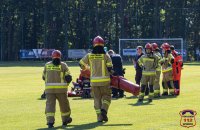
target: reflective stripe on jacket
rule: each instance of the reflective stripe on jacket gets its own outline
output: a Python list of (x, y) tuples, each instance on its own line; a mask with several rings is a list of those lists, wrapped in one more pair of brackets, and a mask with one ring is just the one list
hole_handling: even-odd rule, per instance
[(85, 66), (89, 65), (90, 66), (91, 78), (90, 76), (91, 86), (104, 86), (109, 84), (110, 82), (110, 73), (108, 71), (107, 67), (112, 67), (112, 62), (110, 56), (107, 54), (94, 54), (88, 53), (86, 56), (81, 59), (79, 63), (83, 66), (87, 67)]
[(65, 76), (70, 74), (67, 64), (66, 64), (63, 62), (61, 62), (61, 64), (57, 66), (53, 65), (53, 63), (52, 62), (48, 62), (48, 64), (47, 62), (44, 68), (43, 75), (45, 78), (45, 93), (66, 93), (67, 91), (67, 87), (68, 85), (65, 80)]
[(157, 66), (156, 71), (161, 71), (161, 66), (160, 62), (162, 58), (161, 54), (158, 52), (154, 52), (155, 55), (158, 56), (159, 59), (158, 60), (159, 64), (158, 62), (158, 68)]
[(166, 73), (167, 72), (172, 71), (172, 64), (171, 63), (172, 59), (174, 59), (173, 55), (170, 53), (171, 54), (167, 54), (167, 56), (163, 57), (161, 61), (163, 63), (162, 66), (162, 73)]
[(138, 59), (138, 64), (143, 68), (142, 75), (149, 75), (147, 76), (155, 75), (156, 73), (156, 69), (158, 66), (158, 61), (159, 57), (154, 54), (153, 53), (150, 57), (145, 54), (146, 55), (144, 55)]

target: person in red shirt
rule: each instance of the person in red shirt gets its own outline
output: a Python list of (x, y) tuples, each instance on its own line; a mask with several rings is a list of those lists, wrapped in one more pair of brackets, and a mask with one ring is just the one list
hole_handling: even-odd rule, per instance
[(183, 60), (181, 55), (177, 53), (179, 52), (175, 51), (175, 48), (172, 44), (170, 47), (172, 54), (174, 57), (174, 63), (172, 64), (173, 72), (173, 81), (175, 89), (175, 90), (174, 94), (177, 95), (179, 95), (180, 91), (180, 86), (181, 72), (183, 65)]

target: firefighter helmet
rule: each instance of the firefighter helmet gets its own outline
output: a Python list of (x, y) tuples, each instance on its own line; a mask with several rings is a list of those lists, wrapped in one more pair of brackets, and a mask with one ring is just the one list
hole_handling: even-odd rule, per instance
[(171, 50), (175, 50), (175, 49), (174, 45), (171, 45), (170, 48)]
[(170, 50), (170, 45), (167, 43), (163, 43), (161, 46), (162, 49), (166, 51), (169, 50)]
[(152, 52), (152, 45), (149, 43), (148, 42), (145, 46), (145, 49), (150, 49)]
[(158, 43), (152, 43), (152, 49), (153, 51), (158, 50), (159, 50), (159, 48), (157, 44)]
[(58, 50), (54, 50), (52, 53), (52, 58), (55, 59), (53, 58), (57, 58), (61, 59), (61, 52)]
[(102, 37), (98, 36), (94, 38), (93, 40), (93, 44), (94, 48), (96, 46), (104, 46), (104, 41)]

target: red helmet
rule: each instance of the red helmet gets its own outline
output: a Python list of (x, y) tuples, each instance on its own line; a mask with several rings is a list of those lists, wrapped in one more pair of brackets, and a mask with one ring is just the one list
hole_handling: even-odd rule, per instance
[(170, 45), (167, 43), (163, 43), (161, 46), (162, 49), (166, 51), (169, 50), (170, 50)]
[(145, 49), (150, 49), (152, 52), (152, 45), (149, 43), (148, 42), (145, 46)]
[(155, 51), (156, 49), (159, 50), (159, 48), (157, 44), (158, 43), (152, 43), (152, 50)]
[(98, 36), (94, 38), (93, 40), (93, 44), (94, 48), (96, 46), (104, 46), (104, 41), (102, 37)]
[(57, 58), (61, 59), (61, 52), (58, 50), (54, 50), (52, 53), (52, 58), (55, 59), (53, 58)]

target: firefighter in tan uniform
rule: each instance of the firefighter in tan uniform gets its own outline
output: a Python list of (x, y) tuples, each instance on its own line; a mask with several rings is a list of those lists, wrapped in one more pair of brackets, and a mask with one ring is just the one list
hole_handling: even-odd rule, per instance
[(98, 122), (107, 121), (108, 121), (107, 113), (111, 102), (111, 97), (110, 78), (110, 73), (112, 70), (112, 64), (110, 56), (104, 51), (104, 40), (99, 36), (98, 36), (94, 38), (93, 43), (93, 49), (91, 53), (89, 53), (84, 57), (80, 60), (80, 65), (82, 69), (85, 69), (89, 64), (90, 68), (91, 74), (90, 80), (92, 89), (94, 96), (94, 106), (97, 116), (97, 118)]
[(45, 84), (46, 102), (46, 108), (45, 112), (47, 121), (48, 128), (52, 128), (54, 124), (55, 118), (54, 119), (55, 114), (56, 104), (56, 99), (58, 100), (60, 107), (61, 114), (63, 125), (64, 126), (68, 125), (67, 124), (72, 122), (72, 118), (70, 116), (71, 112), (69, 102), (67, 98), (67, 89), (68, 85), (72, 80), (67, 64), (66, 64), (63, 62), (61, 62), (61, 52), (58, 50), (56, 50), (52, 52), (52, 61), (49, 62), (45, 64), (45, 65), (43, 73), (43, 80), (45, 80)]
[(138, 61), (138, 64), (143, 68), (142, 72), (141, 87), (140, 93), (139, 96), (138, 102), (142, 102), (144, 98), (144, 93), (149, 83), (149, 94), (148, 101), (151, 102), (152, 102), (152, 100), (154, 96), (154, 91), (153, 86), (155, 78), (156, 73), (156, 69), (158, 66), (158, 58), (154, 53), (153, 55), (152, 49), (152, 45), (149, 43), (148, 42), (145, 46), (145, 55), (141, 56)]
[[(163, 89), (163, 94), (161, 95), (165, 96), (170, 95), (174, 95), (174, 92), (173, 77), (172, 65), (174, 62), (174, 58), (172, 54), (171, 55), (170, 45), (167, 43), (163, 43), (161, 46), (162, 50), (164, 54), (163, 58), (161, 60), (162, 69), (163, 77), (162, 83)], [(169, 94), (168, 92), (169, 89)]]
[[(156, 70), (156, 74), (153, 89), (154, 87), (154, 98), (156, 98), (160, 97), (160, 81), (161, 69), (161, 65), (162, 64), (158, 63), (158, 66)], [(158, 56), (159, 60), (160, 63), (160, 61), (162, 58), (162, 57), (159, 51), (160, 50), (157, 44), (158, 43), (152, 43), (152, 45), (153, 53)]]

